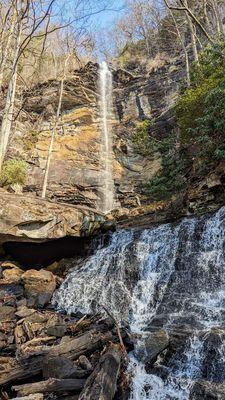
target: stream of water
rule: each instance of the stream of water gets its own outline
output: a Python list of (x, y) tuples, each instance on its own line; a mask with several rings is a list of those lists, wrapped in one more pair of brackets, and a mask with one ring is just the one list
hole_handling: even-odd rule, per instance
[[(127, 230), (114, 233), (108, 246), (98, 250), (84, 264), (81, 268), (70, 273), (54, 298), (58, 307), (69, 312), (81, 311), (86, 314), (97, 310), (101, 305), (105, 305), (121, 323), (129, 324), (131, 330), (138, 338), (134, 351), (130, 355), (130, 367), (133, 377), (130, 400), (180, 400), (195, 399), (193, 393), (197, 381), (216, 383), (225, 383), (225, 211), (224, 207), (212, 216), (186, 219), (178, 224), (168, 224), (141, 231)], [(162, 329), (168, 333), (170, 340), (170, 349), (163, 352), (153, 365), (148, 366), (141, 355), (144, 347), (147, 355), (146, 339), (151, 333)]]
[(99, 207), (102, 212), (106, 213), (112, 210), (114, 202), (114, 184), (113, 177), (112, 154), (112, 136), (110, 119), (112, 118), (112, 76), (111, 72), (108, 67), (107, 63), (103, 61), (100, 66), (99, 82), (100, 86), (100, 105), (101, 127), (101, 150), (100, 159), (102, 171), (100, 181), (100, 185), (102, 192), (102, 199), (101, 203)]

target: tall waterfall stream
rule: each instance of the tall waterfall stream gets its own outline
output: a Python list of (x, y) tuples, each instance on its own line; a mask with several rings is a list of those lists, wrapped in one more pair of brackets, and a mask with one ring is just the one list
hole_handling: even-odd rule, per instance
[[(129, 324), (131, 330), (137, 339), (135, 349), (130, 356), (130, 370), (133, 374), (133, 379), (130, 400), (153, 400), (192, 399), (191, 394), (196, 381), (206, 381), (219, 383), (225, 380), (225, 231), (225, 207), (212, 216), (186, 219), (177, 224), (168, 224), (141, 231), (130, 230), (113, 233), (108, 246), (97, 250), (95, 254), (88, 259), (80, 269), (76, 269), (70, 273), (55, 296), (54, 301), (58, 308), (66, 310), (68, 313), (78, 311), (89, 313), (97, 310), (99, 305), (105, 305), (121, 323)], [(161, 329), (168, 332), (172, 350), (163, 352), (154, 364), (149, 366), (143, 361), (147, 355), (146, 339), (150, 333)]]
[(100, 160), (102, 167), (101, 179), (100, 186), (102, 189), (102, 201), (99, 208), (100, 208), (102, 212), (106, 213), (112, 210), (114, 201), (114, 186), (112, 166), (112, 149), (111, 126), (110, 121), (112, 113), (112, 75), (108, 67), (106, 62), (103, 61), (100, 66), (100, 74), (99, 78), (100, 92), (100, 105), (101, 127), (101, 149)]

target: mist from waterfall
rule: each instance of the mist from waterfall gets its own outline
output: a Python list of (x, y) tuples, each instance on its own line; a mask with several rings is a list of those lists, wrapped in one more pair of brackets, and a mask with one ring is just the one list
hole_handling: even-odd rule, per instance
[(113, 175), (112, 152), (112, 131), (111, 127), (112, 111), (112, 76), (111, 72), (108, 67), (107, 63), (103, 61), (100, 66), (99, 78), (100, 92), (100, 106), (101, 128), (101, 151), (100, 158), (101, 172), (100, 177), (101, 199), (101, 204), (99, 204), (99, 209), (104, 213), (110, 212), (113, 208), (114, 202), (114, 184)]
[[(186, 219), (177, 224), (167, 224), (141, 231), (127, 230), (114, 233), (108, 246), (100, 249), (84, 263), (80, 270), (76, 269), (68, 275), (55, 297), (55, 302), (59, 308), (71, 312), (81, 311), (85, 314), (102, 310), (101, 305), (105, 305), (120, 323), (129, 325), (136, 338), (135, 350), (130, 354), (130, 367), (133, 377), (130, 400), (183, 400), (194, 399), (192, 392), (198, 382), (224, 383), (225, 377), (225, 207), (212, 216)], [(142, 356), (148, 351), (146, 339), (152, 333), (161, 329), (169, 333), (171, 350), (164, 352), (148, 370)], [(174, 341), (180, 344), (173, 347)]]

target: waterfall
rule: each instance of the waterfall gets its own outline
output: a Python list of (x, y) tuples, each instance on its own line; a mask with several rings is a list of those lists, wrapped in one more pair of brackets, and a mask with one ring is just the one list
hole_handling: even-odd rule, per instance
[[(85, 313), (95, 312), (103, 305), (107, 306), (118, 321), (129, 325), (136, 338), (135, 350), (130, 354), (130, 370), (134, 376), (129, 400), (180, 400), (197, 399), (193, 395), (198, 382), (224, 383), (225, 377), (225, 207), (210, 217), (188, 218), (177, 224), (166, 224), (142, 231), (126, 230), (113, 233), (109, 245), (99, 250), (84, 263), (82, 267), (71, 272), (55, 296), (54, 301), (58, 308), (71, 312), (81, 311)], [(145, 362), (148, 357), (148, 336), (162, 329), (167, 332), (170, 340), (170, 347), (162, 353), (152, 365)]]
[(105, 61), (103, 61), (100, 66), (100, 75), (99, 79), (100, 83), (100, 104), (101, 126), (101, 152), (100, 159), (102, 171), (101, 176), (100, 186), (102, 189), (102, 199), (101, 203), (99, 207), (102, 212), (106, 213), (112, 210), (114, 203), (114, 185), (113, 176), (112, 153), (112, 136), (110, 118), (112, 118), (112, 75)]

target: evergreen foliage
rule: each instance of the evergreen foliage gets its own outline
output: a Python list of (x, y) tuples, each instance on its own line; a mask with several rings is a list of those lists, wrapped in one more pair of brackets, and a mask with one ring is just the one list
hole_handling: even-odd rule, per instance
[(160, 172), (151, 179), (148, 183), (144, 185), (145, 192), (149, 194), (154, 200), (165, 199), (169, 197), (180, 190), (184, 189), (186, 185), (186, 181), (185, 172), (188, 166), (188, 160), (185, 156), (180, 154), (178, 149), (176, 147), (176, 140), (174, 135), (171, 135), (171, 137), (163, 139), (159, 146), (159, 143), (156, 149), (160, 151), (162, 162), (162, 168)]
[(176, 117), (180, 130), (180, 143), (178, 149), (176, 145), (176, 137), (172, 135), (161, 140), (157, 140), (149, 135), (149, 130), (144, 124), (136, 131), (135, 142), (143, 153), (150, 155), (156, 152), (161, 153), (162, 163), (162, 170), (148, 182), (143, 185), (144, 191), (150, 195), (153, 199), (165, 199), (185, 188), (187, 183), (187, 176), (192, 163), (196, 175), (203, 175), (212, 168), (215, 163), (221, 160), (225, 160), (225, 77), (224, 73), (225, 69), (225, 41), (219, 41), (217, 44), (209, 46), (201, 53), (199, 65), (194, 64), (191, 70), (191, 87), (182, 87), (180, 93), (175, 110)]
[(181, 92), (179, 98), (176, 109), (177, 120), (179, 124), (181, 132), (181, 143), (185, 146), (195, 146), (195, 163), (197, 166), (197, 172), (204, 173), (215, 161), (225, 159), (225, 77), (224, 73), (225, 67), (225, 41), (213, 46), (208, 47), (202, 54), (200, 58), (200, 66), (195, 65), (192, 69), (191, 80), (191, 87)]
[(135, 151), (140, 154), (144, 156), (147, 156), (152, 155), (152, 151), (153, 151), (150, 140), (149, 135), (149, 129), (151, 125), (151, 121), (149, 120), (145, 120), (140, 123), (139, 124), (136, 129), (133, 136), (133, 142)]
[(139, 124), (133, 137), (134, 146), (137, 152), (147, 157), (153, 157), (155, 153), (159, 153), (161, 157), (162, 168), (161, 171), (148, 182), (143, 184), (143, 190), (155, 200), (162, 199), (166, 199), (178, 190), (184, 188), (186, 181), (184, 175), (184, 171), (187, 165), (187, 161), (184, 156), (180, 157), (179, 150), (177, 147), (177, 142), (175, 134), (159, 139), (151, 136), (150, 131), (151, 123), (148, 119)]

